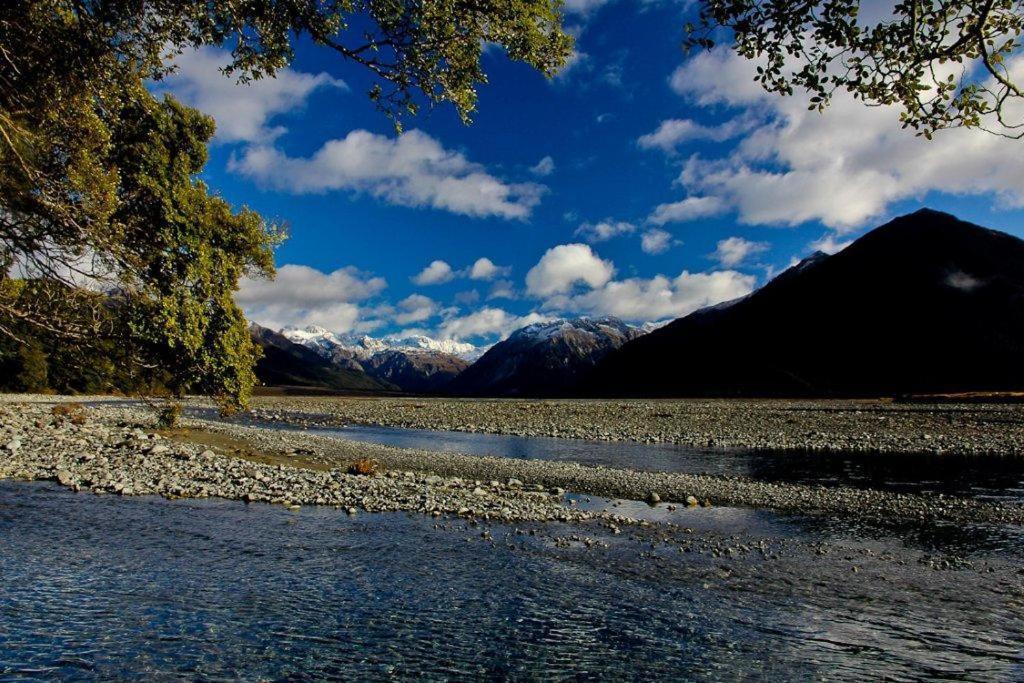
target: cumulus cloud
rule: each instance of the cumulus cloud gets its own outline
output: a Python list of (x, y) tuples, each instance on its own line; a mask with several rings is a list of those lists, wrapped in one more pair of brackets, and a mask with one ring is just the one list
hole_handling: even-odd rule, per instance
[(663, 253), (671, 247), (672, 243), (672, 235), (667, 231), (655, 228), (653, 228), (644, 232), (641, 238), (641, 247), (642, 251), (648, 254), (654, 255)]
[(442, 284), (450, 281), (455, 278), (455, 273), (449, 264), (442, 260), (434, 260), (419, 273), (411, 278), (412, 282), (421, 286)]
[(533, 174), (542, 177), (550, 176), (555, 170), (555, 164), (553, 158), (550, 156), (546, 156), (529, 169)]
[(494, 336), (506, 337), (513, 331), (527, 325), (546, 320), (550, 317), (534, 312), (523, 316), (514, 315), (500, 308), (486, 307), (466, 315), (459, 317), (452, 317), (444, 321), (437, 330), (440, 338), (460, 340)]
[(254, 145), (232, 159), (228, 168), (269, 187), (299, 194), (344, 190), (365, 192), (397, 206), (428, 207), (474, 217), (495, 216), (508, 219), (526, 219), (540, 200), (545, 188), (534, 183), (510, 183), (496, 177), (460, 153), (445, 149), (436, 139), (416, 129), (393, 138), (361, 130), (354, 130), (343, 138), (326, 141), (311, 157), (291, 157), (270, 145)]
[(231, 61), (228, 51), (207, 46), (178, 55), (173, 61), (178, 70), (158, 84), (158, 90), (169, 90), (182, 102), (214, 117), (217, 124), (216, 141), (225, 143), (242, 141), (268, 143), (286, 131), (284, 127), (270, 125), (270, 120), (275, 116), (303, 107), (309, 96), (318, 89), (329, 88), (340, 90), (349, 89), (344, 82), (325, 73), (313, 74), (298, 72), (288, 67), (279, 70), (274, 77), (240, 83), (220, 71)]
[[(671, 79), (672, 89), (701, 106), (730, 107), (742, 118), (754, 117), (760, 121), (727, 156), (715, 159), (690, 158), (678, 180), (689, 193), (712, 197), (738, 212), (741, 223), (791, 225), (818, 220), (843, 234), (885, 214), (892, 203), (936, 191), (958, 195), (990, 195), (1006, 206), (1024, 206), (1024, 155), (1002, 138), (975, 130), (957, 129), (939, 132), (931, 142), (900, 128), (896, 107), (868, 107), (842, 92), (836, 94), (830, 107), (822, 114), (807, 109), (805, 97), (781, 97), (763, 92), (753, 80), (755, 65), (725, 48), (695, 55), (676, 70)], [(1008, 61), (1008, 73), (1016, 80), (1024, 79), (1024, 56)], [(1007, 114), (1012, 121), (1024, 118), (1024, 106), (1014, 102)]]
[(235, 298), (249, 319), (276, 330), (287, 325), (322, 325), (333, 330), (344, 332), (354, 329), (360, 317), (361, 310), (358, 303), (377, 295), (387, 287), (386, 279), (365, 274), (354, 268), (343, 268), (327, 273), (303, 265), (287, 264), (277, 268), (277, 277), (273, 280), (243, 278)]
[(771, 245), (766, 243), (752, 241), (736, 236), (717, 241), (716, 249), (712, 257), (720, 263), (723, 267), (732, 268), (742, 263), (752, 256), (767, 251)]
[(396, 323), (403, 326), (424, 321), (434, 316), (437, 311), (437, 304), (429, 297), (419, 294), (413, 294), (398, 302), (397, 310), (393, 318)]
[(659, 275), (650, 279), (634, 278), (618, 281), (610, 281), (597, 289), (573, 296), (556, 297), (549, 301), (550, 306), (565, 310), (584, 312), (595, 315), (611, 315), (630, 321), (646, 321), (681, 317), (701, 308), (747, 295), (752, 291), (756, 282), (756, 277), (729, 270), (703, 273), (683, 272), (674, 279)]
[(489, 258), (481, 257), (469, 268), (468, 277), (474, 280), (492, 280), (496, 278), (506, 276), (512, 269), (507, 266), (499, 266), (493, 263)]
[(715, 196), (692, 196), (676, 202), (660, 204), (652, 212), (648, 218), (648, 222), (658, 225), (662, 225), (673, 222), (683, 222), (718, 215), (727, 210), (727, 203), (720, 198)]
[(590, 288), (601, 287), (611, 279), (615, 272), (612, 262), (600, 259), (588, 245), (576, 243), (556, 246), (548, 250), (526, 276), (527, 292), (533, 296), (542, 298), (569, 292), (578, 284), (584, 284)]
[(590, 243), (597, 243), (606, 241), (618, 236), (632, 233), (636, 230), (636, 226), (631, 223), (623, 221), (614, 221), (609, 219), (596, 223), (583, 223), (575, 230), (574, 235), (582, 238)]

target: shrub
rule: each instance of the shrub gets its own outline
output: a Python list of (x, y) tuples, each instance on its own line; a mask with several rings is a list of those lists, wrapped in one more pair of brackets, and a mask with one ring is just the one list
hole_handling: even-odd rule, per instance
[(372, 459), (364, 458), (351, 463), (348, 469), (348, 474), (359, 475), (374, 475), (378, 470), (378, 466)]
[(182, 408), (180, 404), (176, 403), (169, 403), (159, 410), (158, 417), (158, 427), (161, 429), (173, 429), (177, 427), (182, 413)]
[(87, 412), (84, 406), (78, 403), (62, 403), (54, 406), (51, 410), (51, 414), (56, 417), (67, 419), (71, 423), (79, 426), (85, 423), (87, 418)]

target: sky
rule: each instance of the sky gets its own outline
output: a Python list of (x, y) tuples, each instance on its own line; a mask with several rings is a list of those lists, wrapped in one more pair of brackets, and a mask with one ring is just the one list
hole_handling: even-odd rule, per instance
[(273, 78), (242, 86), (219, 72), (227, 54), (211, 47), (180, 56), (178, 73), (157, 87), (216, 117), (218, 130), (202, 180), (236, 207), (246, 206), (288, 226), (289, 238), (276, 252), (278, 275), (274, 281), (244, 281), (236, 299), (251, 320), (269, 327), (318, 324), (336, 332), (379, 336), (419, 334), (487, 345), (528, 323), (559, 317), (613, 315), (634, 323), (678, 318), (704, 306), (743, 296), (814, 250), (834, 252), (856, 237), (898, 215), (927, 206), (1024, 237), (1024, 156), (1018, 143), (974, 130), (943, 131), (930, 143), (899, 128), (898, 112), (838, 98), (824, 114), (808, 111), (806, 99), (766, 94), (753, 81), (755, 65), (724, 49), (687, 55), (679, 48), (693, 4), (674, 0), (568, 0), (565, 26), (578, 38), (569, 66), (551, 80), (491, 47), (483, 55), (489, 83), (481, 87), (472, 125), (463, 125), (452, 106), (436, 108), (408, 121), (401, 137), (367, 98), (369, 73), (301, 40), (293, 63)]

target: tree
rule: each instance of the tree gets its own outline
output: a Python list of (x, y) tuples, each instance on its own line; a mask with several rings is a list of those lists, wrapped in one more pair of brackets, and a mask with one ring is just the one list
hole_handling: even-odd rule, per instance
[(979, 128), (1015, 139), (1024, 138), (1024, 63), (1019, 54), (1024, 23), (1024, 0), (903, 0), (880, 16), (863, 18), (867, 11), (860, 0), (820, 0), (800, 3), (781, 0), (704, 0), (697, 23), (687, 25), (686, 49), (715, 47), (722, 28), (730, 31), (735, 52), (757, 62), (756, 78), (767, 91), (791, 96), (799, 88), (809, 93), (809, 109), (825, 109), (836, 91), (845, 90), (870, 105), (899, 105), (903, 125), (930, 139), (935, 131), (957, 127)]
[[(173, 392), (202, 391), (221, 397), (226, 404), (243, 406), (254, 380), (251, 369), (256, 357), (242, 314), (231, 298), (241, 275), (272, 275), (271, 249), (280, 231), (249, 210), (235, 211), (196, 179), (206, 159), (205, 145), (214, 132), (212, 121), (168, 98), (158, 103), (143, 85), (173, 70), (169, 60), (176, 52), (205, 45), (229, 46), (233, 58), (225, 70), (243, 81), (271, 76), (293, 58), (292, 43), (300, 34), (369, 70), (378, 77), (368, 96), (401, 127), (402, 116), (415, 114), (422, 104), (451, 103), (467, 122), (476, 104), (476, 87), (487, 80), (479, 61), (485, 43), (501, 44), (511, 56), (551, 75), (567, 60), (573, 41), (560, 28), (559, 0), (231, 0), (17, 0), (0, 4), (0, 334), (15, 339), (29, 327), (83, 346), (115, 339), (142, 371), (161, 375)], [(32, 282), (33, 297), (9, 284), (14, 280)], [(101, 314), (110, 304), (119, 308), (116, 317)], [(37, 282), (61, 283), (64, 287), (38, 287)]]

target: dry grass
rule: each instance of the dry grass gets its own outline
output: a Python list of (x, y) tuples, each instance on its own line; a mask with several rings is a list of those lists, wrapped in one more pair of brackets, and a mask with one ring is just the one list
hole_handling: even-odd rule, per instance
[(74, 425), (84, 425), (87, 419), (87, 411), (85, 407), (78, 403), (62, 403), (54, 406), (50, 411), (53, 416), (66, 419)]
[(368, 476), (377, 473), (379, 468), (376, 462), (367, 458), (363, 458), (351, 463), (348, 468), (348, 473), (355, 475), (363, 475)]

